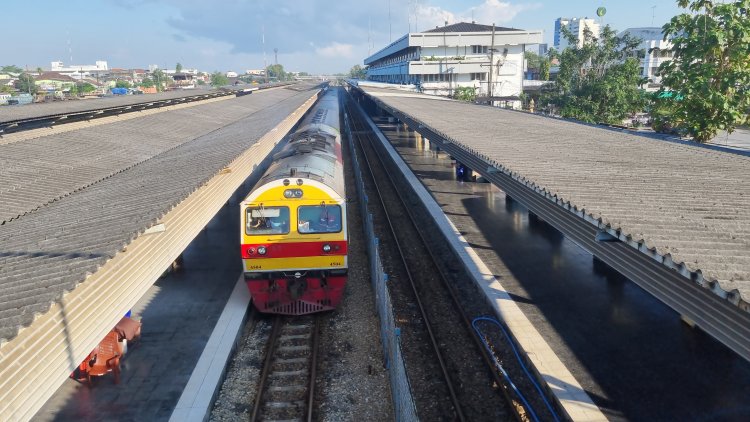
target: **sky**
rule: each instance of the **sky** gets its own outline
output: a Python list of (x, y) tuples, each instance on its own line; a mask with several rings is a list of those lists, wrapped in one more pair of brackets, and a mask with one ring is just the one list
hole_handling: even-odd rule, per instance
[(304, 71), (312, 74), (345, 72), (368, 56), (405, 34), (463, 21), (533, 30), (543, 30), (546, 41), (551, 45), (555, 18), (562, 17), (595, 17), (597, 7), (604, 6), (608, 11), (602, 21), (620, 31), (629, 27), (662, 26), (674, 15), (685, 12), (676, 5), (676, 0), (448, 0), (172, 0), (27, 0), (3, 2), (3, 32), (6, 36), (0, 56), (0, 65), (17, 65), (21, 67), (49, 69), (51, 61), (61, 61), (65, 64), (92, 64), (97, 60), (107, 60), (110, 67), (129, 68), (146, 68), (152, 64), (172, 70), (179, 61), (185, 68), (196, 68), (203, 71), (234, 71), (241, 73), (250, 69), (260, 69), (277, 61), (288, 71)]

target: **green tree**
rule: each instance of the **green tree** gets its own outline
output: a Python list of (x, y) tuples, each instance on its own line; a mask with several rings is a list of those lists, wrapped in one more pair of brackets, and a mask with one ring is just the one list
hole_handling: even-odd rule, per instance
[(663, 86), (660, 92), (673, 92), (674, 99), (672, 123), (684, 129), (698, 142), (705, 142), (713, 138), (720, 129), (732, 133), (737, 126), (747, 123), (750, 104), (750, 0), (739, 0), (723, 3), (707, 0), (677, 0), (678, 6), (688, 8), (692, 13), (684, 13), (674, 17), (663, 27), (665, 39), (670, 39), (673, 45), (674, 56), (672, 60), (661, 65), (659, 69)]
[(525, 54), (525, 58), (527, 62), (527, 66), (528, 70), (533, 71), (538, 74), (540, 80), (549, 80), (550, 59), (546, 56), (542, 56), (528, 50)]
[(288, 79), (288, 75), (284, 70), (283, 66), (279, 64), (275, 64), (267, 67), (266, 72), (269, 78), (274, 78), (280, 81), (286, 80)]
[(349, 72), (348, 77), (356, 79), (360, 79), (362, 80), (366, 79), (366, 71), (367, 71), (366, 67), (363, 67), (358, 64), (351, 68)]
[(602, 30), (599, 38), (594, 37), (587, 28), (584, 32), (584, 41), (582, 46), (578, 46), (574, 37), (569, 32), (564, 31), (571, 46), (559, 54), (560, 70), (552, 90), (544, 95), (542, 102), (553, 104), (559, 108), (562, 116), (593, 123), (620, 124), (624, 118), (643, 109), (647, 103), (645, 94), (639, 87), (646, 81), (640, 76), (639, 61), (633, 57), (640, 40), (632, 37), (628, 34), (618, 37), (615, 31), (607, 25)]
[(183, 68), (182, 64), (178, 62), (175, 67), (175, 72), (178, 73), (182, 72)]
[(36, 94), (38, 90), (34, 79), (30, 74), (26, 73), (22, 73), (19, 77), (15, 84), (16, 89), (23, 93)]
[(225, 74), (221, 72), (216, 71), (211, 74), (211, 85), (215, 87), (227, 85), (229, 81)]
[(0, 85), (0, 93), (13, 93), (15, 90), (11, 87), (4, 84), (2, 85)]
[(476, 100), (476, 88), (472, 87), (458, 87), (454, 89), (453, 96), (455, 99), (463, 101), (472, 102)]
[(83, 83), (78, 83), (77, 86), (77, 91), (82, 94), (84, 94), (96, 91), (96, 87), (90, 83), (85, 82)]
[(19, 74), (23, 72), (23, 69), (15, 65), (6, 65), (1, 68), (0, 67), (0, 72), (7, 73), (19, 73)]
[(147, 77), (143, 78), (140, 84), (140, 86), (147, 88), (150, 88), (155, 86), (155, 84), (153, 80)]
[(128, 81), (118, 80), (117, 79), (115, 87), (118, 88), (130, 88), (131, 86), (131, 85)]
[(152, 76), (154, 81), (157, 88), (157, 92), (159, 92), (163, 91), (163, 87), (165, 82), (166, 82), (166, 76), (162, 70), (160, 69), (154, 69), (151, 73)]
[(72, 84), (69, 89), (68, 93), (70, 96), (77, 97), (79, 93), (78, 85), (76, 84)]

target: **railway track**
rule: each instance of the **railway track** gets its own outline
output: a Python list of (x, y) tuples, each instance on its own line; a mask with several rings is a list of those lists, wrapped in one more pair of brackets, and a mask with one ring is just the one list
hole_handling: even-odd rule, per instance
[(312, 421), (312, 413), (317, 361), (317, 355), (320, 327), (320, 315), (295, 317), (276, 316), (273, 321), (265, 358), (250, 420), (255, 421)]
[[(363, 123), (357, 119), (358, 113), (350, 108), (349, 114), (353, 119), (352, 126), (356, 135), (355, 143), (361, 152), (363, 164), (373, 184), (373, 190), (383, 211), (384, 220), (401, 264), (402, 272), (391, 270), (392, 287), (408, 285), (407, 307), (417, 308), (419, 312), (408, 321), (402, 315), (409, 313), (401, 311), (397, 318), (404, 324), (403, 330), (409, 330), (410, 334), (417, 330), (425, 330), (425, 343), (430, 343), (430, 351), (424, 352), (424, 345), (420, 348), (423, 360), (428, 355), (434, 359), (433, 370), (439, 372), (442, 384), (429, 386), (412, 384), (420, 418), (450, 420), (477, 420), (489, 417), (500, 419), (519, 418), (515, 407), (509, 405), (509, 396), (502, 397), (498, 390), (503, 383), (494, 365), (492, 357), (488, 355), (479, 338), (474, 336), (469, 318), (463, 311), (452, 291), (447, 276), (439, 263), (442, 259), (434, 254), (419, 228), (418, 218), (412, 212), (413, 207), (401, 194), (378, 149), (374, 147), (372, 136)], [(451, 408), (448, 413), (444, 406), (426, 407), (424, 401), (450, 403)], [(410, 365), (409, 354), (405, 347), (408, 372)], [(387, 239), (380, 239), (382, 243), (391, 246)], [(424, 384), (431, 379), (427, 377), (419, 384)]]

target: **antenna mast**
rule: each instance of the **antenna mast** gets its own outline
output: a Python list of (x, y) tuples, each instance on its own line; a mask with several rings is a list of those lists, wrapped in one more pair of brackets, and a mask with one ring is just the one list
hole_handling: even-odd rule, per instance
[(265, 82), (268, 83), (268, 69), (266, 56), (265, 45), (265, 36), (264, 25), (262, 25), (262, 47), (263, 51), (264, 67), (264, 72)]

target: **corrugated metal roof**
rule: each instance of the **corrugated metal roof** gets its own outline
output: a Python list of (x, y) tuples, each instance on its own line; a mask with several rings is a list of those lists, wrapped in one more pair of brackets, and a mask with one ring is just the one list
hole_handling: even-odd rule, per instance
[[(457, 23), (424, 31), (424, 33), (447, 32), (490, 32), (493, 30), (493, 26), (466, 22)], [(505, 31), (522, 31), (519, 29), (495, 26), (494, 28), (496, 32)]]
[[(0, 146), (0, 223), (13, 219), (122, 171), (236, 120), (248, 114), (270, 105), (277, 100), (275, 96), (259, 95), (254, 101), (237, 102), (232, 101), (207, 104), (110, 124), (73, 131)], [(133, 138), (146, 140), (150, 142), (133, 142)]]
[(114, 107), (146, 102), (178, 98), (204, 94), (215, 93), (217, 90), (201, 89), (195, 89), (191, 90), (169, 91), (155, 94), (132, 95), (118, 96), (80, 100), (73, 100), (15, 106), (0, 107), (0, 123), (22, 119), (36, 118), (45, 116), (86, 111), (110, 107)]
[(455, 101), (432, 101), (430, 97), (412, 93), (401, 95), (396, 91), (364, 87), (366, 91), (390, 106), (411, 116), (509, 171), (520, 180), (580, 211), (678, 264), (682, 263), (692, 272), (700, 272), (705, 280), (718, 283), (725, 292), (737, 291), (745, 302), (750, 302), (750, 157), (606, 129), (583, 124)]
[[(72, 289), (125, 246), (137, 235), (155, 223), (163, 215), (260, 138), (309, 98), (310, 93), (279, 89), (263, 93), (191, 108), (194, 116), (186, 116), (175, 111), (160, 114), (162, 120), (171, 115), (172, 119), (153, 121), (147, 131), (112, 132), (108, 125), (90, 128), (103, 136), (119, 136), (122, 142), (151, 157), (57, 201), (0, 226), (0, 342), (12, 339), (21, 327), (28, 326), (36, 314), (46, 312), (52, 302), (61, 298), (64, 291)], [(185, 142), (172, 141), (175, 146), (163, 151), (165, 143), (150, 147), (156, 138), (167, 137), (190, 119), (200, 114), (210, 115), (205, 122), (221, 126), (208, 132), (201, 125), (180, 132)], [(12, 145), (29, 145), (29, 156), (24, 159), (32, 163), (40, 154), (36, 144), (26, 140)], [(66, 142), (50, 143), (47, 155), (65, 154)], [(104, 171), (110, 171), (123, 163), (110, 164), (114, 157), (108, 156), (102, 159)], [(98, 146), (91, 143), (92, 153), (107, 156), (102, 151), (112, 145), (108, 142)], [(49, 165), (46, 173), (40, 172), (47, 181), (58, 168)], [(69, 176), (76, 171), (74, 167), (58, 174)], [(92, 175), (87, 182), (95, 182), (98, 175)], [(26, 174), (17, 174), (19, 180), (25, 179)]]

